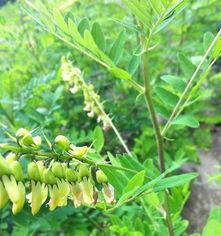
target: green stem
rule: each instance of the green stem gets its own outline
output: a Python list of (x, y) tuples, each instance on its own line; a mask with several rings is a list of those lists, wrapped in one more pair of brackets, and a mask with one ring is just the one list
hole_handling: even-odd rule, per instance
[(195, 80), (202, 66), (206, 60), (209, 54), (212, 50), (215, 45), (221, 34), (221, 29), (220, 29), (217, 34), (213, 41), (212, 42), (205, 53), (196, 69), (190, 79), (179, 100), (173, 110), (168, 120), (161, 133), (163, 137), (167, 131), (170, 127), (172, 123), (172, 122), (176, 116), (177, 112), (179, 111), (180, 107), (185, 101), (185, 99), (191, 88), (194, 80)]
[[(150, 82), (148, 76), (148, 72), (147, 67), (148, 63), (147, 52), (146, 52), (142, 54), (142, 67), (143, 71), (144, 83), (145, 90), (144, 94), (147, 105), (148, 110), (150, 114), (152, 123), (155, 133), (155, 137), (157, 145), (158, 156), (159, 160), (159, 167), (162, 174), (165, 170), (164, 151), (163, 142), (163, 138), (161, 134), (160, 129), (159, 123), (157, 119), (157, 116), (155, 111), (151, 94), (151, 87)], [(166, 215), (166, 222), (170, 236), (175, 236), (174, 232), (169, 207), (169, 195), (167, 191), (165, 191), (165, 198), (164, 196), (165, 203), (164, 207)], [(145, 38), (141, 38), (141, 42), (144, 48), (144, 49), (148, 49), (149, 43), (150, 45), (150, 36), (146, 44), (146, 42)]]
[[(82, 158), (82, 160), (76, 159), (78, 158), (73, 158), (66, 154), (62, 154), (62, 155), (52, 152), (46, 152), (34, 150), (31, 148), (22, 147), (18, 147), (7, 144), (0, 144), (0, 149), (13, 152), (17, 154), (29, 155), (31, 156), (40, 157), (46, 159), (48, 158), (55, 159), (67, 160), (71, 160), (79, 162), (83, 161), (85, 163), (94, 165), (100, 167), (106, 167), (118, 170), (136, 174), (139, 172), (137, 171), (132, 169), (126, 168), (120, 166), (116, 166), (105, 163), (98, 163), (91, 160), (87, 158)], [(147, 176), (145, 176), (146, 179), (151, 180), (151, 178)]]

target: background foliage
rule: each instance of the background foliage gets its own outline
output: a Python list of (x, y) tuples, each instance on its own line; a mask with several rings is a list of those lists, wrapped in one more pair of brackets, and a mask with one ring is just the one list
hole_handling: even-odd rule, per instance
[[(70, 93), (67, 85), (61, 80), (61, 57), (65, 55), (78, 67), (83, 71), (87, 81), (93, 83), (96, 91), (100, 94), (106, 110), (110, 115), (130, 148), (136, 155), (140, 163), (150, 170), (148, 174), (154, 177), (160, 173), (153, 164), (157, 162), (154, 133), (151, 127), (151, 122), (146, 120), (147, 114), (144, 101), (130, 85), (122, 80), (118, 79), (96, 63), (69, 47), (51, 34), (41, 29), (43, 28), (29, 17), (19, 2), (5, 4), (0, 10), (0, 110), (1, 140), (7, 140), (4, 131), (15, 132), (18, 127), (26, 127), (32, 129), (39, 127), (50, 137), (54, 137), (59, 133), (66, 135), (76, 144), (90, 143), (93, 138), (93, 133), (97, 124), (95, 119), (89, 119), (83, 109), (83, 98), (81, 94), (74, 95)], [(150, 51), (149, 64), (149, 71), (154, 89), (154, 102), (162, 122), (168, 117), (183, 89), (183, 82), (187, 80), (209, 45), (210, 40), (220, 27), (221, 11), (221, 2), (217, 0), (198, 0), (189, 2), (185, 8), (165, 30), (155, 36), (156, 49)], [(162, 197), (160, 193), (151, 193), (140, 200), (131, 202), (109, 213), (103, 213), (99, 210), (83, 208), (75, 209), (70, 205), (64, 208), (49, 212), (44, 208), (36, 217), (31, 216), (28, 205), (17, 217), (12, 215), (8, 208), (0, 210), (0, 235), (129, 235), (133, 236), (152, 235), (167, 235), (167, 228), (162, 222), (160, 204)], [(192, 100), (197, 99), (196, 103), (191, 104), (184, 112), (189, 116), (185, 123), (179, 122), (173, 126), (167, 134), (166, 159), (167, 167), (171, 166), (172, 162), (187, 159), (192, 162), (198, 162), (197, 150), (210, 148), (211, 142), (211, 133), (214, 127), (220, 125), (221, 121), (220, 83), (221, 79), (220, 58), (213, 67), (201, 89)], [(86, 19), (90, 19), (90, 28), (95, 21), (100, 24), (106, 38), (106, 52), (111, 52), (115, 39), (121, 40), (123, 51), (118, 55), (112, 52), (114, 61), (118, 61), (119, 67), (127, 67), (136, 78), (136, 82), (142, 82), (142, 77), (140, 71), (140, 48), (136, 48), (138, 38), (133, 26), (135, 19), (125, 11), (124, 1), (101, 0), (65, 1), (53, 0), (55, 1), (42, 1), (48, 9), (59, 8), (66, 17), (71, 14), (83, 28), (87, 23)], [(171, 203), (176, 235), (188, 235), (185, 231), (188, 225), (188, 221), (182, 218), (181, 213), (190, 193), (189, 184), (171, 189)], [(104, 132), (105, 144), (102, 154), (109, 152), (115, 155), (124, 152), (113, 131)], [(218, 207), (211, 214), (207, 225), (202, 234), (203, 236), (220, 234), (211, 232), (215, 226), (219, 233), (221, 222)], [(182, 78), (174, 91), (174, 81), (177, 77)], [(200, 125), (198, 130), (191, 129)]]

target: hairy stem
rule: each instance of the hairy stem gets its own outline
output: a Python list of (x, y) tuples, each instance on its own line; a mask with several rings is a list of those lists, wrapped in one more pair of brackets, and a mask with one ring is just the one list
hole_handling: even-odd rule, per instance
[[(142, 64), (144, 83), (145, 90), (144, 94), (147, 105), (148, 111), (149, 111), (153, 127), (155, 132), (155, 136), (157, 145), (158, 156), (159, 160), (159, 167), (162, 174), (165, 170), (164, 151), (163, 142), (163, 138), (160, 131), (160, 128), (156, 113), (154, 107), (152, 98), (151, 93), (151, 87), (150, 82), (148, 76), (148, 69), (147, 71), (148, 60), (146, 52), (142, 54)], [(169, 204), (169, 195), (167, 190), (166, 189), (164, 199), (165, 203), (164, 207), (166, 215), (166, 222), (170, 236), (174, 236), (175, 235), (173, 229), (172, 220), (170, 215)], [(145, 38), (141, 38), (141, 42), (144, 48), (144, 49), (148, 49), (149, 43), (149, 39), (146, 45), (146, 43)]]

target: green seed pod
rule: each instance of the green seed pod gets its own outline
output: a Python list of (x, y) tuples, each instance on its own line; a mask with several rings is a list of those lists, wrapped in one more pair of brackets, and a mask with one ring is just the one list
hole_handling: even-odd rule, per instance
[(50, 169), (46, 169), (46, 171), (45, 169), (43, 173), (44, 181), (46, 184), (52, 184), (50, 185), (56, 184), (57, 180), (55, 176), (51, 170)]
[(66, 171), (66, 179), (70, 182), (76, 182), (78, 178), (78, 173), (75, 171), (69, 168), (67, 168)]
[(10, 164), (10, 168), (12, 173), (17, 181), (22, 181), (24, 178), (23, 172), (21, 164), (17, 161), (12, 162)]
[(41, 177), (39, 172), (38, 165), (34, 162), (32, 162), (28, 164), (28, 168), (27, 170), (29, 179), (31, 180), (40, 181), (41, 179)]
[(10, 172), (11, 174), (10, 169), (7, 162), (6, 163), (6, 159), (1, 156), (0, 157), (0, 177), (4, 175), (10, 174)]
[(11, 151), (6, 157), (5, 159), (7, 163), (10, 163), (17, 160), (17, 157), (15, 153), (11, 153)]
[(67, 151), (69, 150), (70, 146), (70, 142), (68, 138), (62, 135), (58, 135), (55, 139), (54, 143), (59, 147), (64, 150)]
[(89, 177), (90, 174), (88, 166), (85, 164), (81, 164), (78, 166), (79, 174), (79, 181), (83, 179), (83, 177)]
[(98, 170), (96, 173), (96, 179), (98, 183), (107, 183), (108, 181), (107, 177), (103, 171), (102, 170)]
[(63, 178), (64, 174), (63, 172), (63, 168), (61, 164), (62, 163), (56, 162), (54, 162), (52, 166), (52, 171), (55, 176), (59, 178)]

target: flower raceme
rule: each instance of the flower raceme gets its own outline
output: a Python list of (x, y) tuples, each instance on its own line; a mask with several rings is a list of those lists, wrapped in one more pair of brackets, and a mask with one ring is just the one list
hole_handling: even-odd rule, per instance
[(64, 57), (62, 57), (61, 62), (61, 72), (63, 80), (69, 84), (71, 93), (77, 93), (78, 91), (82, 91), (84, 96), (84, 111), (86, 111), (88, 116), (92, 118), (95, 117), (97, 118), (97, 123), (102, 122), (103, 124), (103, 129), (107, 131), (110, 127), (110, 125), (105, 115), (102, 110), (103, 110), (103, 106), (100, 101), (100, 97), (94, 90), (94, 88), (92, 84), (87, 84), (85, 81), (79, 68), (73, 66), (71, 62)]
[[(43, 154), (40, 150), (41, 146), (41, 137), (37, 136), (33, 137), (30, 132), (22, 128), (16, 132), (17, 148), (5, 144), (1, 146), (8, 151), (12, 151), (5, 157), (0, 156), (0, 208), (2, 208), (10, 201), (12, 204), (12, 210), (13, 214), (19, 213), (23, 208), (26, 198), (30, 205), (33, 216), (38, 213), (44, 203), (48, 206), (50, 211), (68, 204), (68, 200), (72, 201), (76, 208), (82, 205), (89, 206), (93, 206), (97, 203), (103, 201), (109, 204), (114, 203), (114, 189), (109, 183), (106, 175), (92, 163), (85, 163), (84, 158), (88, 150), (88, 146), (78, 147), (72, 144), (67, 137), (60, 135), (55, 138), (51, 151), (46, 157), (42, 158)], [(26, 168), (22, 168), (22, 156), (26, 157), (30, 160)], [(98, 188), (102, 190), (100, 192)]]

